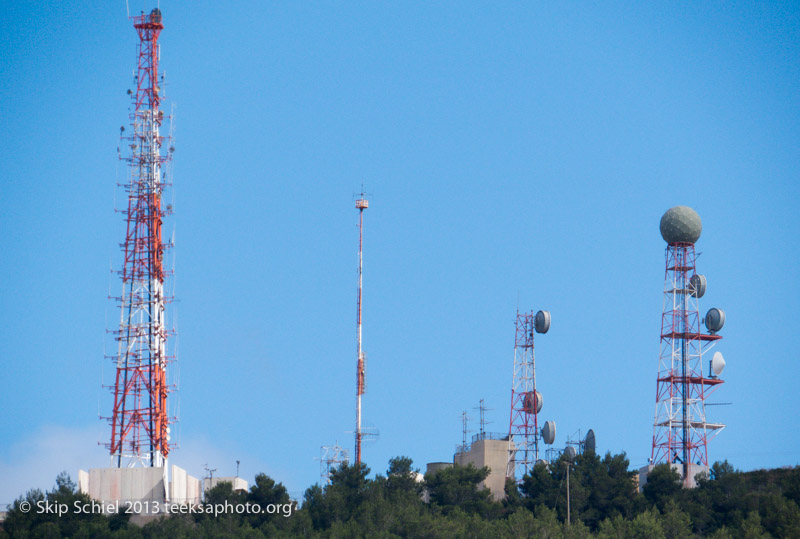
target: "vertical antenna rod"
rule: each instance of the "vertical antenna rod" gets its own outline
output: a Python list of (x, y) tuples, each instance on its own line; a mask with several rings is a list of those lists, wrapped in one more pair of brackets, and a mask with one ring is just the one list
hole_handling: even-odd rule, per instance
[(356, 464), (361, 464), (361, 444), (362, 440), (361, 411), (361, 398), (365, 391), (365, 355), (362, 349), (362, 290), (363, 280), (362, 276), (363, 262), (363, 211), (368, 208), (368, 201), (365, 196), (363, 189), (360, 198), (355, 202), (355, 206), (359, 211), (359, 237), (358, 270), (357, 313), (357, 390), (356, 413), (355, 450), (355, 460)]
[(459, 451), (461, 453), (465, 453), (469, 451), (468, 434), (470, 432), (468, 428), (468, 421), (473, 418), (468, 418), (467, 411), (463, 411), (461, 415), (462, 419), (462, 444)]
[(478, 406), (480, 417), (479, 421), (480, 423), (480, 428), (479, 432), (480, 436), (480, 439), (484, 439), (485, 435), (485, 427), (486, 423), (485, 416), (485, 412), (487, 409), (484, 403), (484, 399), (480, 399), (479, 404), (479, 408)]

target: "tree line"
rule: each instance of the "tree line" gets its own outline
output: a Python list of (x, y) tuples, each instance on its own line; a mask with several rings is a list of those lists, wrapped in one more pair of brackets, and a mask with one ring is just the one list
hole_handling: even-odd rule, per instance
[[(564, 456), (548, 465), (539, 462), (519, 483), (507, 480), (505, 500), (496, 502), (480, 484), (489, 474), (489, 469), (458, 465), (426, 475), (421, 482), (410, 458), (392, 458), (385, 473), (370, 479), (370, 469), (364, 464), (344, 464), (332, 471), (329, 485), (313, 485), (305, 491), (299, 507), (288, 516), (280, 512), (253, 514), (177, 514), (161, 517), (140, 527), (131, 523), (128, 515), (74, 514), (55, 515), (21, 510), (22, 504), (91, 502), (87, 495), (79, 493), (66, 472), (60, 475), (51, 491), (31, 490), (10, 506), (0, 537), (148, 538), (175, 537), (326, 537), (393, 537), (436, 538), (440, 537), (657, 538), (711, 537), (718, 538), (761, 537), (800, 538), (800, 467), (745, 472), (737, 471), (726, 461), (713, 464), (708, 475), (699, 477), (697, 489), (682, 489), (679, 474), (666, 465), (654, 467), (641, 494), (637, 488), (635, 473), (628, 471), (629, 462), (625, 454), (599, 456), (591, 453), (577, 456), (570, 464)], [(205, 493), (204, 503), (256, 504), (262, 507), (293, 503), (283, 485), (260, 473), (247, 492), (234, 492), (230, 483), (220, 483)], [(567, 524), (566, 472), (569, 463), (569, 520)]]

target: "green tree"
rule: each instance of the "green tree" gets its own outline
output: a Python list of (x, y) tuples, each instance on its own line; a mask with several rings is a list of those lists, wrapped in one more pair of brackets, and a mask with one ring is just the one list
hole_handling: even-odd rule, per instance
[(604, 539), (624, 539), (632, 535), (631, 526), (631, 522), (622, 517), (622, 515), (618, 514), (611, 518), (607, 518), (599, 524), (598, 529), (597, 537)]
[(715, 530), (712, 534), (708, 535), (709, 539), (732, 539), (735, 537), (728, 528), (723, 526)]
[(224, 481), (216, 484), (215, 486), (204, 493), (204, 503), (209, 504), (224, 504), (227, 502), (232, 505), (243, 503), (246, 501), (247, 494), (238, 491), (234, 491), (232, 483), (228, 481)]
[(665, 504), (665, 508), (660, 518), (660, 522), (663, 532), (667, 539), (678, 539), (691, 536), (692, 532), (691, 527), (691, 521), (688, 515), (681, 510), (677, 502), (673, 499), (668, 499)]
[(389, 467), (387, 470), (387, 491), (390, 498), (396, 498), (399, 496), (412, 496), (418, 499), (422, 491), (423, 485), (417, 479), (420, 470), (413, 468), (413, 460), (407, 457), (401, 456), (389, 459)]
[(744, 539), (764, 539), (772, 537), (763, 527), (761, 523), (761, 519), (757, 511), (751, 511), (741, 525), (741, 534)]
[[(56, 483), (53, 489), (43, 494), (38, 488), (15, 500), (9, 510), (3, 525), (4, 532), (13, 537), (48, 537), (75, 536), (84, 528), (92, 528), (100, 535), (109, 534), (109, 518), (100, 513), (89, 511), (78, 511), (75, 504), (82, 508), (93, 501), (88, 495), (78, 492), (77, 487), (66, 472), (62, 472), (56, 479)], [(48, 507), (57, 509), (60, 513), (44, 511)], [(125, 519), (116, 519), (123, 522), (119, 526), (124, 526)], [(27, 511), (22, 510), (26, 507)]]
[(565, 539), (583, 539), (592, 537), (591, 529), (580, 520), (573, 520), (570, 524), (564, 523), (563, 525), (564, 529), (563, 533)]
[[(200, 513), (193, 515), (196, 522), (200, 524), (200, 529), (218, 529), (231, 530), (240, 527), (245, 520), (246, 515), (237, 513), (234, 511), (227, 510), (218, 514)], [(228, 481), (224, 481), (216, 484), (215, 486), (204, 493), (204, 504), (209, 505), (220, 505), (224, 506), (227, 504), (233, 507), (246, 502), (246, 493), (238, 491), (234, 491), (232, 483)], [(174, 522), (170, 525), (177, 525)]]
[(521, 484), (519, 488), (525, 498), (526, 506), (536, 514), (536, 508), (542, 506), (551, 508), (555, 507), (560, 488), (560, 476), (557, 470), (552, 470), (543, 462), (537, 462), (531, 471), (527, 474), (523, 476)]
[[(199, 530), (203, 529), (203, 525), (199, 525), (195, 522), (187, 515), (176, 514), (168, 517), (162, 517), (148, 523), (142, 527), (140, 537), (151, 538), (160, 538), (191, 539), (199, 535)], [(204, 523), (207, 530), (215, 528), (218, 524), (212, 518)], [(233, 525), (238, 528), (238, 523)]]
[(439, 508), (446, 514), (453, 511), (457, 507), (467, 513), (477, 513), (488, 518), (497, 517), (502, 509), (501, 505), (491, 501), (491, 494), (489, 490), (481, 487), (480, 483), (489, 475), (490, 471), (488, 467), (477, 469), (471, 464), (464, 466), (455, 465), (425, 476), (425, 486), (428, 490), (431, 503)]
[(782, 495), (774, 485), (770, 489), (760, 495), (758, 504), (762, 525), (767, 532), (776, 537), (791, 537), (800, 538), (800, 510), (795, 502)]
[(702, 534), (707, 534), (723, 526), (733, 529), (739, 528), (748, 510), (747, 503), (749, 491), (744, 475), (733, 468), (728, 461), (714, 463), (710, 468), (710, 478), (699, 480), (697, 488), (684, 491), (682, 498), (682, 505), (692, 521), (694, 532)]
[(545, 539), (553, 539), (563, 537), (563, 529), (555, 511), (545, 506), (536, 507), (536, 516), (530, 511), (523, 509), (512, 514), (504, 521), (505, 527), (505, 535), (512, 537), (533, 537)]
[[(285, 506), (292, 503), (290, 498), (286, 489), (281, 483), (277, 483), (263, 472), (256, 475), (254, 483), (250, 488), (246, 496), (247, 502), (259, 506), (263, 509), (260, 514), (252, 514), (247, 516), (248, 520), (253, 527), (258, 527), (270, 522), (278, 528), (283, 527), (287, 521), (287, 517), (279, 510), (275, 510), (279, 506)], [(272, 512), (267, 512), (268, 509), (274, 510)]]
[(363, 463), (356, 463), (352, 465), (344, 463), (331, 471), (330, 479), (331, 483), (324, 488), (316, 484), (305, 491), (303, 508), (307, 509), (312, 522), (315, 529), (320, 530), (331, 528), (335, 522), (346, 522), (357, 515), (367, 496), (370, 483), (367, 478), (370, 469)]
[(515, 478), (510, 477), (506, 479), (504, 489), (505, 493), (505, 497), (502, 503), (509, 513), (512, 513), (524, 509), (524, 499)]
[(638, 488), (633, 481), (633, 474), (628, 471), (629, 462), (624, 453), (613, 456), (608, 452), (602, 460), (595, 453), (587, 453), (576, 458), (571, 479), (571, 496), (576, 501), (572, 505), (574, 518), (579, 518), (592, 529), (596, 530), (601, 521), (616, 514), (621, 514), (626, 517), (633, 517)]
[[(577, 456), (570, 468), (570, 511), (572, 520), (580, 520), (592, 530), (597, 530), (600, 522), (617, 514), (631, 519), (636, 512), (638, 495), (637, 486), (633, 480), (633, 473), (628, 471), (629, 462), (624, 453), (616, 455), (606, 454), (602, 459), (593, 452)], [(549, 464), (537, 463), (529, 474), (524, 476), (520, 489), (524, 495), (525, 506), (534, 511), (537, 506), (543, 505), (556, 508), (561, 519), (566, 521), (566, 457), (562, 455), (557, 461)]]
[(657, 509), (652, 508), (637, 515), (633, 520), (629, 528), (629, 537), (633, 539), (665, 539), (665, 535), (659, 521), (659, 513)]
[(672, 468), (669, 464), (661, 464), (654, 467), (647, 475), (647, 481), (643, 489), (643, 493), (648, 502), (655, 505), (662, 510), (667, 499), (676, 497), (682, 491), (681, 478), (679, 473)]
[(302, 511), (308, 514), (314, 529), (319, 530), (326, 529), (330, 527), (333, 521), (333, 517), (327, 500), (323, 488), (316, 484), (307, 489), (304, 494), (304, 499)]

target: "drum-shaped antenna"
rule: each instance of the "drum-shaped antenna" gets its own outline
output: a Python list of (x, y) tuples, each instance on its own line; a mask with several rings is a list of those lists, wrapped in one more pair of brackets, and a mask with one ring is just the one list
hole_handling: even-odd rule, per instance
[(702, 298), (705, 293), (707, 285), (707, 280), (705, 276), (700, 274), (696, 274), (691, 277), (689, 289), (691, 296), (698, 298)]
[(550, 326), (551, 316), (549, 311), (541, 310), (535, 315), (534, 322), (534, 327), (537, 333), (544, 334), (549, 330)]
[(556, 433), (556, 425), (554, 421), (546, 421), (542, 429), (541, 433), (545, 444), (551, 445), (555, 441)]
[(718, 308), (711, 308), (707, 313), (704, 319), (704, 322), (707, 329), (713, 334), (721, 330), (724, 325), (725, 321), (725, 315), (724, 311)]

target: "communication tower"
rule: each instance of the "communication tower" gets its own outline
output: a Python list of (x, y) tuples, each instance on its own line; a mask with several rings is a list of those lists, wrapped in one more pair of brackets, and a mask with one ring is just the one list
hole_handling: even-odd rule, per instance
[(363, 218), (364, 210), (368, 208), (369, 204), (362, 190), (360, 198), (356, 200), (355, 206), (359, 211), (359, 226), (358, 277), (357, 302), (357, 389), (356, 412), (355, 451), (355, 463), (361, 464), (361, 448), (363, 436), (362, 429), (362, 396), (365, 392), (366, 356), (362, 349), (362, 289), (363, 279), (362, 275), (363, 267)]
[(344, 463), (349, 462), (349, 456), (348, 451), (336, 443), (332, 446), (321, 446), (320, 453), (320, 475), (324, 484), (330, 484), (331, 471)]
[(541, 431), (539, 430), (538, 415), (542, 408), (543, 402), (542, 396), (536, 385), (534, 343), (534, 331), (543, 334), (550, 330), (550, 311), (540, 311), (535, 314), (531, 313), (516, 313), (516, 326), (509, 434), (509, 453), (506, 477), (516, 476), (520, 478), (531, 471), (539, 457), (539, 437), (547, 444), (552, 444), (555, 438), (555, 422), (547, 421)]
[(109, 449), (112, 467), (165, 467), (170, 450), (170, 424), (175, 421), (167, 412), (167, 395), (172, 389), (167, 379), (167, 365), (173, 358), (167, 353), (167, 338), (174, 333), (166, 325), (166, 306), (172, 298), (165, 294), (164, 282), (169, 273), (164, 267), (164, 251), (172, 245), (162, 240), (162, 220), (172, 208), (162, 209), (163, 190), (169, 185), (168, 166), (173, 150), (170, 137), (159, 133), (166, 116), (161, 110), (163, 75), (159, 75), (159, 51), (158, 38), (163, 27), (160, 9), (154, 9), (148, 14), (131, 17), (139, 38), (137, 49), (138, 65), (134, 80), (135, 91), (128, 90), (134, 105), (130, 117), (131, 134), (124, 137), (125, 128), (121, 128), (121, 138), (129, 150), (121, 159), (128, 164), (129, 174), (123, 186), (128, 196), (127, 209), (121, 211), (125, 216), (126, 234), (122, 249), (124, 258), (121, 271), (122, 293), (117, 299), (121, 314), (119, 329), (112, 331), (118, 344), (117, 355), (111, 356), (116, 368), (115, 382), (111, 388), (114, 400), (112, 416), (107, 418), (111, 427), (110, 442), (104, 445)]
[(706, 418), (706, 399), (723, 381), (718, 377), (726, 364), (718, 351), (710, 363), (708, 377), (703, 372), (703, 356), (722, 337), (716, 333), (724, 326), (724, 311), (711, 308), (702, 320), (710, 334), (705, 334), (700, 331), (699, 300), (706, 293), (706, 277), (696, 273), (695, 243), (700, 237), (702, 225), (699, 215), (690, 207), (676, 206), (667, 211), (661, 219), (660, 228), (663, 239), (667, 242), (665, 280), (655, 414), (651, 458), (651, 465), (664, 463), (680, 465), (685, 486), (692, 486), (695, 466), (708, 467), (708, 442), (726, 426), (720, 423), (709, 423)]

